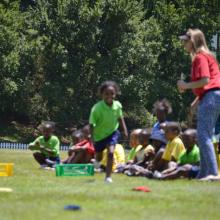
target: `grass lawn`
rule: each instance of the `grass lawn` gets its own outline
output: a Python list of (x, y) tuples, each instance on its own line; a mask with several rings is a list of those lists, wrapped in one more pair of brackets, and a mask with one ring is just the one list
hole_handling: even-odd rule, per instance
[[(40, 170), (34, 161), (29, 151), (16, 151), (0, 150), (0, 162), (15, 162), (14, 175), (11, 177), (0, 177), (0, 187), (9, 187), (13, 189), (12, 193), (0, 192), (0, 220), (39, 220), (48, 219), (59, 220), (63, 219), (67, 220), (71, 219), (82, 220), (145, 220), (153, 219), (166, 220), (178, 219), (176, 220), (189, 219), (207, 219), (214, 220), (220, 219), (220, 182), (215, 182), (207, 183), (195, 181), (182, 180), (172, 181), (161, 181), (149, 180), (145, 178), (133, 177), (129, 177), (115, 174), (113, 177), (114, 184), (106, 184), (103, 182), (104, 174), (97, 174), (93, 177), (56, 177), (54, 171), (50, 171)], [(132, 187), (146, 185), (151, 188), (152, 192), (148, 193), (131, 191)], [(82, 211), (64, 211), (64, 206), (69, 204), (76, 204), (82, 207)]]

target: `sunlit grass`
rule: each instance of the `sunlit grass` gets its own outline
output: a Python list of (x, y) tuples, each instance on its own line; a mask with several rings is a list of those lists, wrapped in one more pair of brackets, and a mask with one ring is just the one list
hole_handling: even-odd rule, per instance
[[(14, 175), (11, 177), (0, 177), (0, 187), (9, 187), (13, 189), (13, 193), (4, 193), (0, 192), (0, 220), (20, 220), (55, 219), (98, 220), (127, 220), (170, 219), (168, 220), (176, 219), (180, 220), (185, 219), (220, 219), (220, 214), (219, 210), (220, 204), (220, 182), (206, 183), (202, 183), (197, 181), (181, 180), (164, 182), (160, 181), (148, 180), (144, 178), (130, 177), (123, 175), (113, 175), (114, 183), (109, 185), (104, 183), (104, 174), (97, 174), (92, 177), (56, 177), (55, 172), (42, 170), (39, 167), (34, 161), (30, 151), (14, 151), (0, 150), (0, 162), (14, 162)], [(147, 186), (153, 191), (149, 193), (131, 191), (132, 188), (141, 185)], [(64, 206), (69, 204), (76, 204), (81, 206), (81, 211), (65, 211)]]

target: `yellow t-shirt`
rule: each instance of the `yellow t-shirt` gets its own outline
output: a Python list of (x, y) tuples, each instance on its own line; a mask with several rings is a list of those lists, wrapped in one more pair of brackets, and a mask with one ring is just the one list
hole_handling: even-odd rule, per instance
[(171, 141), (168, 141), (167, 145), (166, 146), (165, 150), (162, 156), (162, 159), (169, 161), (171, 161), (172, 156), (173, 157), (177, 160), (176, 161), (178, 160), (181, 153), (185, 151), (185, 148), (183, 143), (181, 139), (178, 136), (176, 137)]
[(152, 145), (149, 145), (144, 148), (143, 149), (142, 145), (138, 145), (142, 147), (141, 148), (140, 147), (136, 154), (135, 159), (136, 157), (136, 162), (140, 162), (144, 160), (145, 155), (149, 154), (150, 152), (154, 152), (154, 149)]
[[(120, 144), (116, 144), (114, 152), (113, 166), (112, 168), (113, 172), (119, 164), (124, 164), (125, 162), (125, 152), (123, 146)], [(106, 167), (107, 165), (107, 150), (106, 148), (103, 152), (103, 157), (100, 163), (102, 165)]]

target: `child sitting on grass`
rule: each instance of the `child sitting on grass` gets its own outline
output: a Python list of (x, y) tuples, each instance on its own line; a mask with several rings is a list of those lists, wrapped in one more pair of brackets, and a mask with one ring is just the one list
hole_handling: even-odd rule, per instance
[(142, 145), (141, 145), (139, 140), (142, 129), (134, 129), (130, 134), (130, 136), (129, 145), (131, 149), (128, 154), (127, 158), (127, 162), (124, 164), (118, 165), (117, 168), (117, 173), (122, 173), (126, 170), (129, 169), (130, 165), (134, 163), (134, 160), (138, 151), (142, 148)]
[(82, 141), (83, 141), (84, 137), (83, 138), (83, 134), (81, 130), (77, 130), (73, 132), (72, 131), (71, 138), (72, 139), (71, 142), (68, 152), (68, 157), (62, 160), (61, 162), (65, 164), (66, 162), (66, 164), (70, 163), (71, 159), (72, 159), (71, 156), (73, 152), (74, 147), (75, 149), (75, 145), (76, 145)]
[(141, 148), (140, 149), (136, 154), (134, 161), (132, 164), (128, 164), (125, 168), (125, 174), (129, 175), (130, 176), (134, 176), (139, 175), (139, 172), (145, 168), (146, 168), (149, 162), (150, 161), (154, 158), (155, 152), (153, 146), (152, 147), (149, 143), (149, 141), (151, 134), (151, 130), (149, 129), (142, 129), (142, 130), (139, 135), (139, 143), (141, 144)]
[(164, 152), (167, 142), (166, 137), (165, 139), (165, 134), (163, 130), (158, 130), (151, 134), (151, 138), (150, 136), (152, 146), (154, 147), (155, 155), (152, 161), (150, 161), (147, 168), (151, 171), (160, 170), (159, 163), (160, 165), (160, 161), (162, 158), (162, 156)]
[(181, 153), (185, 152), (185, 148), (183, 143), (179, 136), (180, 134), (181, 129), (180, 128), (179, 123), (175, 122), (167, 122), (165, 128), (165, 135), (168, 142), (165, 148), (165, 150), (162, 156), (162, 158), (157, 165), (157, 170), (164, 170), (168, 168), (173, 163), (168, 163), (172, 161), (174, 162), (177, 162)]
[(158, 174), (154, 177), (164, 180), (175, 179), (182, 177), (195, 178), (197, 175), (199, 171), (199, 164), (200, 158), (199, 149), (196, 144), (196, 137), (197, 133), (195, 129), (188, 129), (184, 131), (185, 132), (181, 135), (184, 144), (186, 148), (186, 151), (182, 153), (181, 154), (178, 161), (175, 166), (169, 169), (165, 170), (161, 173), (156, 173)]
[(36, 161), (40, 164), (41, 168), (53, 167), (55, 164), (59, 164), (60, 163), (59, 150), (60, 146), (60, 142), (58, 138), (54, 134), (53, 136), (54, 128), (54, 123), (50, 122), (44, 122), (42, 126), (42, 136), (38, 137), (35, 141), (29, 144), (29, 149), (31, 150), (35, 150), (38, 152), (33, 153), (33, 155)]
[(144, 166), (147, 162), (153, 159), (155, 153), (154, 150), (153, 146), (149, 144), (149, 142), (151, 134), (151, 130), (149, 129), (142, 129), (139, 136), (139, 142), (141, 146), (142, 147), (138, 150), (134, 159), (134, 164), (141, 165), (139, 166)]
[(79, 163), (81, 164), (85, 163), (89, 163), (92, 161), (90, 160), (94, 158), (94, 149), (93, 145), (91, 141), (90, 127), (88, 125), (83, 127), (82, 132), (81, 130), (75, 131), (72, 135), (72, 140), (74, 145), (71, 148), (68, 153), (69, 157), (62, 161), (62, 163), (71, 164), (75, 164)]
[(131, 148), (131, 149), (128, 154), (127, 159), (127, 164), (133, 163), (134, 160), (137, 153), (142, 147), (140, 144), (139, 139), (140, 134), (142, 130), (143, 129), (134, 129), (131, 133), (130, 135), (130, 139), (129, 144)]
[[(121, 167), (125, 165), (125, 152), (123, 146), (120, 144), (116, 144), (114, 152), (113, 166), (112, 169), (113, 172), (117, 172), (117, 167)], [(103, 152), (103, 157), (100, 163), (100, 165), (101, 169), (105, 170), (107, 165), (107, 150), (106, 148)]]
[(142, 166), (138, 166), (136, 165), (131, 167), (130, 172), (131, 173), (136, 176), (140, 176), (153, 177), (153, 172), (156, 168), (157, 170), (157, 165), (161, 159), (163, 153), (167, 142), (163, 134), (161, 133), (164, 131), (156, 131), (150, 136), (151, 144), (153, 145), (148, 145), (148, 146), (145, 151), (146, 152), (145, 161), (144, 163), (140, 164)]

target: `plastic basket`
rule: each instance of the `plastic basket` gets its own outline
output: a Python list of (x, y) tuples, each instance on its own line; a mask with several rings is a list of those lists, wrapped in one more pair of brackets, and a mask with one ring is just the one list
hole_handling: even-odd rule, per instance
[(12, 163), (0, 163), (0, 176), (12, 176), (13, 174), (13, 168), (14, 164)]
[(94, 174), (94, 165), (92, 164), (62, 164), (60, 165), (56, 165), (56, 176), (93, 176)]

